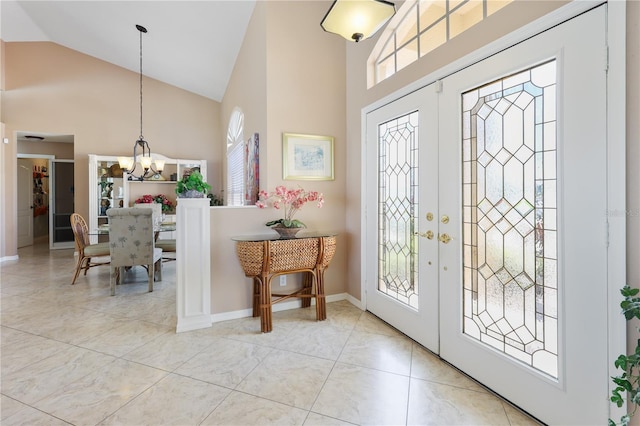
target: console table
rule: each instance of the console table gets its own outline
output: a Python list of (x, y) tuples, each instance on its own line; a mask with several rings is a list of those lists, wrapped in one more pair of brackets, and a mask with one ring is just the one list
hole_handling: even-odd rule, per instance
[[(302, 306), (308, 308), (311, 304), (311, 298), (316, 298), (316, 314), (318, 322), (326, 319), (326, 307), (324, 289), (324, 272), (335, 254), (336, 242), (335, 235), (311, 233), (297, 237), (289, 238), (279, 238), (275, 236), (241, 236), (232, 238), (236, 243), (236, 250), (242, 269), (247, 277), (252, 277), (254, 285), (253, 306), (253, 317), (261, 317), (261, 332), (272, 332), (272, 305), (281, 301), (291, 298), (302, 298)], [(276, 276), (300, 272), (305, 273), (302, 289), (287, 294), (271, 293), (271, 281)], [(315, 281), (315, 294), (312, 290)]]

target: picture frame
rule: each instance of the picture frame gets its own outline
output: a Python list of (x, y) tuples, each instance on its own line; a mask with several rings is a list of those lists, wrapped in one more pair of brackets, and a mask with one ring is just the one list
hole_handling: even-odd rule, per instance
[(259, 135), (256, 131), (247, 141), (244, 148), (244, 155), (245, 167), (244, 176), (245, 182), (244, 205), (254, 205), (258, 201), (259, 191)]
[(330, 136), (313, 135), (293, 133), (283, 133), (283, 180), (334, 180), (334, 160), (333, 156), (334, 146), (334, 138)]

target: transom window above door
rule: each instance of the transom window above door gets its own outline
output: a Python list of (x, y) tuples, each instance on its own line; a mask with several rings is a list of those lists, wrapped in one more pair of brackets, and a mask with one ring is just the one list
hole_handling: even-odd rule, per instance
[(368, 76), (368, 84), (369, 88), (391, 76), (397, 72), (471, 27), (513, 1), (511, 0), (407, 0), (402, 6), (394, 18), (389, 24), (388, 36), (382, 36), (373, 50), (369, 59)]

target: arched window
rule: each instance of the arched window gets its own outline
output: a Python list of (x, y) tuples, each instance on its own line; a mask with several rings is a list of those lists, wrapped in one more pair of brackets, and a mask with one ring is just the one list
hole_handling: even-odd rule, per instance
[(244, 115), (239, 108), (235, 108), (230, 118), (228, 127), (227, 138), (227, 189), (226, 204), (230, 206), (239, 206), (243, 205), (244, 191), (244, 177), (245, 173), (244, 150)]
[(380, 37), (369, 58), (368, 77), (368, 84), (369, 88), (389, 77), (454, 37), (460, 34), (513, 1), (511, 0), (407, 0), (387, 26), (386, 36)]

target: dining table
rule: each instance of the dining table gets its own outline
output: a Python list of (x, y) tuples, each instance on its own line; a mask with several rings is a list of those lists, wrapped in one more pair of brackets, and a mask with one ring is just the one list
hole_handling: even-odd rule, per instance
[[(176, 222), (164, 222), (160, 224), (155, 226), (154, 225), (155, 240), (157, 240), (160, 233), (163, 232), (169, 232), (176, 231)], [(89, 232), (90, 235), (97, 235), (101, 236), (105, 235), (109, 236), (109, 224), (101, 224), (94, 230)]]

